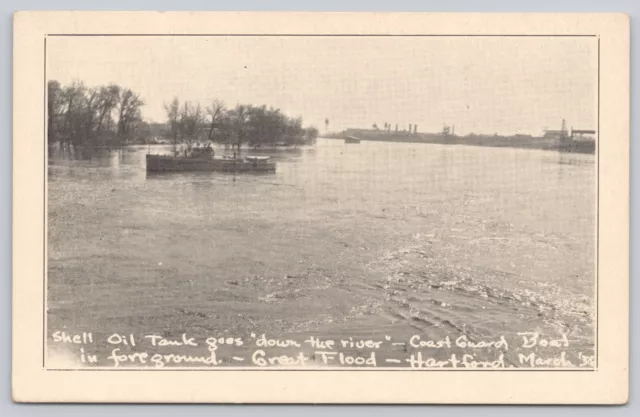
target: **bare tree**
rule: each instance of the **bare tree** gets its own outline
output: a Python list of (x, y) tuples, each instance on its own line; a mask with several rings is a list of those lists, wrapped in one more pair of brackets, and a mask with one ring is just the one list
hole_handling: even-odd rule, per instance
[(179, 124), (180, 124), (179, 118), (180, 112), (180, 103), (177, 97), (173, 97), (175, 98), (169, 104), (165, 103), (164, 106), (167, 116), (170, 127), (174, 148), (177, 146), (180, 128)]
[(144, 103), (140, 97), (130, 89), (125, 89), (121, 96), (119, 107), (119, 116), (117, 124), (117, 136), (121, 139), (127, 140), (132, 124), (140, 119), (140, 108)]
[(54, 80), (48, 81), (48, 103), (47, 101), (48, 127), (47, 134), (49, 143), (52, 143), (59, 140), (59, 126), (60, 119), (63, 115), (63, 110), (64, 106), (61, 86), (59, 82)]
[[(127, 139), (132, 131), (136, 131), (138, 126), (141, 122), (141, 107), (144, 103), (138, 94), (129, 89), (123, 89), (119, 86), (114, 84), (92, 88), (87, 88), (81, 81), (74, 81), (69, 85), (62, 87), (56, 80), (50, 80), (48, 84), (48, 138), (51, 143), (57, 141), (63, 145), (73, 145), (92, 146), (98, 143), (117, 145), (114, 139)], [(117, 110), (117, 122), (113, 122), (113, 112)]]
[(219, 100), (213, 100), (212, 105), (206, 109), (207, 115), (210, 117), (209, 124), (208, 138), (211, 142), (213, 139), (213, 134), (215, 129), (220, 126), (220, 124), (225, 115), (225, 107), (223, 102)]
[(190, 101), (183, 102), (183, 105), (180, 114), (179, 124), (180, 140), (186, 144), (187, 149), (191, 149), (194, 143), (198, 141), (199, 139), (200, 128), (204, 121), (204, 113), (201, 108), (200, 104), (193, 105)]
[(64, 88), (61, 94), (63, 102), (65, 116), (62, 128), (65, 136), (60, 139), (66, 143), (80, 144), (83, 140), (83, 120), (82, 110), (84, 106), (86, 89), (83, 83), (76, 80), (70, 85)]
[(84, 127), (83, 138), (89, 138), (93, 137), (94, 121), (96, 111), (99, 106), (99, 90), (95, 88), (89, 88), (87, 91), (86, 103), (84, 109), (85, 118)]
[(112, 121), (112, 112), (119, 102), (120, 98), (121, 89), (118, 85), (110, 84), (110, 85), (101, 87), (99, 94), (99, 103), (97, 131), (100, 132), (104, 130), (110, 130)]
[(230, 114), (233, 128), (233, 135), (235, 146), (237, 149), (238, 154), (240, 154), (242, 144), (246, 142), (247, 138), (247, 130), (249, 119), (249, 106), (240, 104), (238, 104), (233, 110)]
[(165, 103), (165, 109), (175, 145), (182, 143), (186, 145), (187, 150), (191, 149), (194, 143), (200, 140), (205, 139), (232, 147), (236, 153), (240, 153), (243, 145), (247, 145), (255, 147), (265, 146), (294, 146), (313, 143), (318, 135), (317, 129), (311, 127), (306, 129), (302, 127), (302, 119), (288, 117), (278, 109), (264, 105), (258, 106), (238, 104), (233, 109), (226, 109), (224, 103), (219, 100), (212, 101), (210, 105), (203, 110), (199, 104), (187, 101), (181, 104), (176, 97), (171, 103)]

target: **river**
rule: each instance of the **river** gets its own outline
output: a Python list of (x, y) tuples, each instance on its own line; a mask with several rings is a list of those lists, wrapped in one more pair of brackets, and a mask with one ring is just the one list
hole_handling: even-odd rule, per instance
[(193, 335), (267, 333), (274, 336), (312, 334), (331, 336), (389, 335), (406, 339), (415, 334), (434, 339), (465, 334), (474, 341), (533, 330), (550, 336), (567, 334), (574, 352), (593, 352), (595, 271), (595, 156), (535, 150), (375, 142), (346, 144), (339, 140), (318, 139), (316, 146), (271, 153), (278, 164), (276, 174), (177, 173), (149, 176), (145, 170), (145, 153), (169, 153), (169, 146), (137, 146), (76, 156), (73, 152), (50, 149), (48, 172), (48, 330), (92, 331), (96, 334), (153, 332), (176, 337), (185, 332)]

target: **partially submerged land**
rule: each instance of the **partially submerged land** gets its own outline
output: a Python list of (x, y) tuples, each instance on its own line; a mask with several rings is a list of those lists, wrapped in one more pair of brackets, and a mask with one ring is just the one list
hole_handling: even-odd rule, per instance
[(521, 135), (517, 134), (511, 136), (475, 134), (460, 136), (449, 133), (418, 133), (403, 131), (392, 132), (383, 130), (369, 129), (348, 129), (341, 133), (329, 136), (333, 138), (343, 139), (349, 136), (356, 137), (361, 140), (370, 141), (403, 142), (454, 145), (516, 148), (550, 150), (575, 153), (595, 153), (595, 140), (590, 137), (572, 137), (560, 134), (543, 136)]
[(291, 147), (314, 144), (318, 133), (317, 127), (303, 125), (302, 117), (290, 117), (280, 109), (265, 105), (239, 104), (228, 108), (221, 100), (212, 100), (209, 106), (190, 101), (181, 101), (176, 97), (170, 102), (165, 104), (166, 122), (156, 123), (145, 121), (141, 115), (146, 102), (138, 93), (128, 88), (114, 84), (90, 87), (79, 80), (65, 86), (51, 79), (48, 83), (48, 127), (47, 132), (49, 144), (69, 148), (107, 147), (116, 148), (133, 144), (171, 143), (175, 146), (184, 146), (189, 149), (200, 144), (213, 143), (240, 151), (244, 147), (258, 148), (263, 147)]
[[(213, 100), (208, 107), (196, 102), (180, 101), (177, 97), (165, 105), (167, 121), (154, 123), (143, 120), (141, 112), (146, 102), (138, 93), (125, 87), (113, 84), (94, 87), (89, 87), (78, 81), (65, 86), (51, 79), (48, 83), (48, 123), (47, 132), (49, 144), (70, 148), (106, 147), (117, 148), (127, 145), (164, 143), (189, 147), (205, 143), (212, 143), (235, 149), (239, 154), (242, 148), (263, 149), (284, 149), (314, 144), (318, 134), (318, 128), (304, 125), (301, 117), (289, 117), (279, 109), (264, 105), (240, 104), (228, 108), (221, 100)], [(510, 136), (478, 134), (459, 136), (447, 127), (441, 133), (418, 133), (416, 125), (410, 125), (408, 130), (398, 130), (392, 131), (389, 124), (385, 124), (385, 129), (379, 129), (376, 124), (372, 129), (348, 129), (343, 132), (324, 135), (324, 137), (345, 139), (348, 135), (367, 141), (403, 142), (536, 149), (578, 153), (595, 153), (595, 141), (591, 135), (593, 131), (566, 131), (564, 124), (562, 130), (546, 132), (545, 136), (538, 136), (515, 134)]]

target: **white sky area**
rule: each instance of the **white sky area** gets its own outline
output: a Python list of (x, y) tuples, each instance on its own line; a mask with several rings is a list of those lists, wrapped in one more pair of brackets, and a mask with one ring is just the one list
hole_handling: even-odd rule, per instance
[(137, 91), (146, 103), (142, 110), (144, 120), (162, 122), (166, 120), (163, 104), (176, 96), (181, 100), (199, 101), (205, 107), (214, 99), (221, 99), (229, 108), (237, 103), (274, 106), (291, 116), (302, 116), (306, 125), (315, 125), (323, 133), (325, 116), (330, 121), (329, 132), (350, 128), (370, 128), (376, 122), (381, 129), (385, 122), (404, 128), (410, 123), (417, 124), (419, 132), (439, 132), (445, 124), (454, 125), (456, 134), (480, 133), (501, 134), (521, 133), (540, 134), (543, 129), (560, 129), (562, 118), (566, 119), (568, 128), (596, 129), (597, 118), (597, 39), (582, 37), (197, 37), (49, 37), (47, 41), (47, 78), (57, 80), (66, 85), (76, 79), (93, 86), (115, 83)]

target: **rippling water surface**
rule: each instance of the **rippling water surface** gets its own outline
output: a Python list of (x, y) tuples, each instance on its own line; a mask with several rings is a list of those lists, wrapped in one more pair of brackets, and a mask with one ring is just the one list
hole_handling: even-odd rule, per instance
[[(154, 175), (145, 173), (146, 146), (83, 153), (50, 149), (48, 176), (48, 328), (116, 332), (156, 332), (171, 336), (187, 332), (195, 335), (264, 332), (275, 335), (390, 335), (403, 339), (415, 334), (434, 339), (465, 334), (476, 341), (528, 330), (549, 334), (566, 333), (575, 349), (593, 350), (593, 325), (595, 266), (595, 156), (531, 150), (373, 142), (348, 145), (339, 140), (319, 139), (315, 147), (270, 153), (278, 163), (276, 174), (181, 173)], [(169, 153), (169, 147), (154, 146), (151, 153)]]

